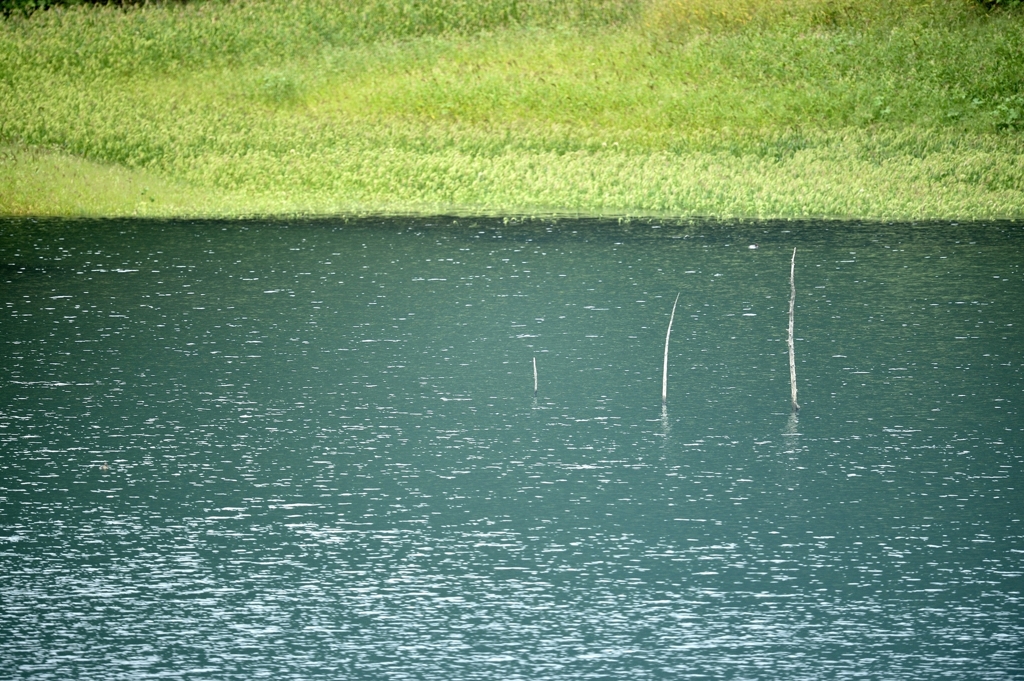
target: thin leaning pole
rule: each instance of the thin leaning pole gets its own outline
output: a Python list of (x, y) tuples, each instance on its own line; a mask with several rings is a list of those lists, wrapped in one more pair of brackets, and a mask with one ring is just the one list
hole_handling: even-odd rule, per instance
[(795, 286), (795, 263), (796, 249), (794, 247), (791, 262), (790, 284), (791, 292), (789, 307), (788, 346), (789, 356), (789, 362), (791, 393), (791, 405), (793, 413), (799, 412), (800, 408), (797, 399), (797, 391), (794, 338), (794, 324), (795, 302), (796, 291)]
[(677, 304), (680, 294), (677, 294), (671, 313), (667, 331), (664, 351), (663, 374), (662, 397), (663, 403), (667, 402), (668, 361), (669, 355), (669, 342)]

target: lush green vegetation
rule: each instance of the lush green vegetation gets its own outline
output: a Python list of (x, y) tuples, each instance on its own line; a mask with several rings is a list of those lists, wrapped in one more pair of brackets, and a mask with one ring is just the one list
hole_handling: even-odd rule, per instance
[(251, 1), (53, 8), (0, 21), (0, 212), (11, 214), (215, 214), (371, 212), (572, 212), (625, 214), (986, 218), (1024, 215), (1024, 11), (959, 0), (359, 0)]

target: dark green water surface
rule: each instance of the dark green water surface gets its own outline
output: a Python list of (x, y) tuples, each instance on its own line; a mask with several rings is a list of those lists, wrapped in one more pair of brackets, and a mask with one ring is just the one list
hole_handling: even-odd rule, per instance
[[(892, 225), (845, 223), (699, 224), (423, 219), (300, 222), (10, 221), (0, 223), (0, 675), (4, 679), (848, 679), (1004, 679), (1024, 677), (1024, 422), (1019, 411), (1024, 389), (1024, 230), (1020, 224)], [(790, 255), (797, 247), (796, 355), (801, 414), (790, 415), (786, 340)], [(662, 352), (672, 302), (678, 292), (666, 407), (661, 402)], [(532, 359), (536, 358), (540, 390), (534, 398)]]

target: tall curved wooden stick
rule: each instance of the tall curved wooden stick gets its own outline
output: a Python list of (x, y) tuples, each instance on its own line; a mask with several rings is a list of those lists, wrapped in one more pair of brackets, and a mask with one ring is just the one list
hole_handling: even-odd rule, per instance
[(799, 412), (800, 408), (797, 399), (797, 392), (795, 358), (794, 333), (794, 323), (795, 301), (796, 292), (795, 285), (795, 264), (796, 248), (794, 248), (791, 263), (790, 285), (791, 289), (791, 294), (789, 306), (789, 318), (788, 339), (789, 361), (791, 392), (791, 405), (794, 413)]
[(534, 397), (536, 397), (538, 392), (538, 376), (536, 358), (534, 355), (533, 360), (533, 366), (534, 388)]
[(678, 292), (672, 309), (672, 310), (666, 336), (664, 355), (662, 397), (663, 403), (667, 401), (668, 360), (669, 354), (669, 341), (676, 308), (680, 294)]

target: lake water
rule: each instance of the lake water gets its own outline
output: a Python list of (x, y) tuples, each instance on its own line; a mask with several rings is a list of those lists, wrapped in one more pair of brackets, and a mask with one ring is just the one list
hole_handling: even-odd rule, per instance
[[(15, 679), (686, 679), (1003, 679), (1024, 677), (1024, 422), (1019, 411), (1024, 389), (1024, 228), (1022, 224), (694, 223), (446, 219), (285, 222), (0, 221), (0, 349), (0, 677)], [(801, 414), (790, 414), (787, 335), (790, 255), (796, 247), (796, 354)], [(681, 293), (671, 339), (667, 405), (661, 401), (662, 355), (675, 294)]]

